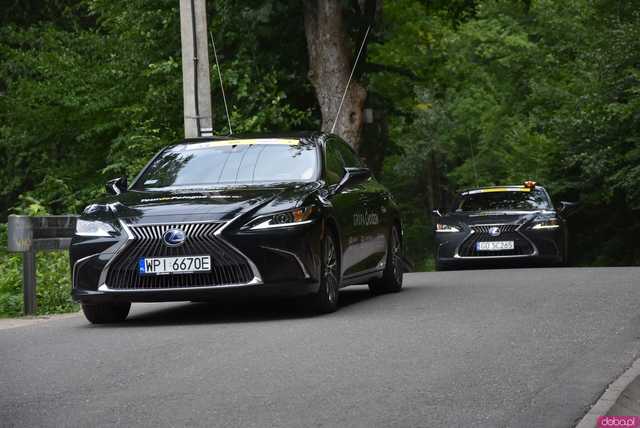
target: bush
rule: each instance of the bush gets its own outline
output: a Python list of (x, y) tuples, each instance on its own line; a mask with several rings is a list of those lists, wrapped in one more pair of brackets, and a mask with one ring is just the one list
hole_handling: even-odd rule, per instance
[[(79, 307), (72, 301), (70, 293), (71, 288), (70, 279), (69, 259), (67, 252), (42, 252), (37, 254), (37, 300), (38, 306), (37, 311), (38, 315), (78, 311)], [(7, 238), (7, 224), (0, 224), (0, 268), (0, 317), (10, 317), (23, 315), (22, 282), (22, 257), (18, 254), (9, 253), (6, 246)]]

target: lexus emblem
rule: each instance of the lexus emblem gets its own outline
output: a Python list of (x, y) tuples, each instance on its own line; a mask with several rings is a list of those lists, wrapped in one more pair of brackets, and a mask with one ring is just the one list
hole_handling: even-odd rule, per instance
[(496, 237), (500, 235), (501, 233), (500, 228), (495, 226), (489, 228), (488, 233), (491, 236)]
[(170, 247), (176, 247), (181, 245), (185, 242), (186, 238), (185, 232), (180, 229), (169, 229), (163, 234), (162, 239), (165, 244)]

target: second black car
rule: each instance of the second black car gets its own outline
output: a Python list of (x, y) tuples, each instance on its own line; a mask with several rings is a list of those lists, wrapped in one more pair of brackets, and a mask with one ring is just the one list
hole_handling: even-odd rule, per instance
[(492, 267), (503, 265), (507, 262), (535, 262), (545, 264), (565, 264), (568, 256), (568, 234), (565, 216), (574, 203), (562, 202), (559, 207), (555, 208), (546, 190), (532, 181), (527, 181), (522, 185), (498, 186), (465, 190), (457, 196), (450, 211), (444, 215), (437, 211), (434, 220), (436, 266), (437, 270), (443, 270), (474, 266)]

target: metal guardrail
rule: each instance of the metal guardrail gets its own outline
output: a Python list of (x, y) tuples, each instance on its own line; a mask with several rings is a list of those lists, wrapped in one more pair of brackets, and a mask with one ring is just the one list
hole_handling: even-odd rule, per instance
[(9, 215), (8, 220), (8, 251), (22, 253), (23, 261), (23, 283), (24, 315), (35, 315), (37, 310), (36, 287), (36, 251), (55, 251), (68, 249), (75, 230), (77, 215), (38, 216), (34, 217), (23, 215)]

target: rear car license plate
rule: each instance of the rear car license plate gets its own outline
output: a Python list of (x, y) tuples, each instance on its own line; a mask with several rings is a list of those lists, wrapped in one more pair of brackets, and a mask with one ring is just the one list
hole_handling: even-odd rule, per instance
[(153, 275), (176, 274), (203, 272), (207, 272), (211, 271), (211, 258), (208, 256), (189, 256), (173, 257), (151, 258), (139, 258), (139, 273), (142, 275)]
[(490, 242), (477, 242), (476, 247), (477, 251), (503, 251), (514, 250), (514, 241), (492, 241)]

